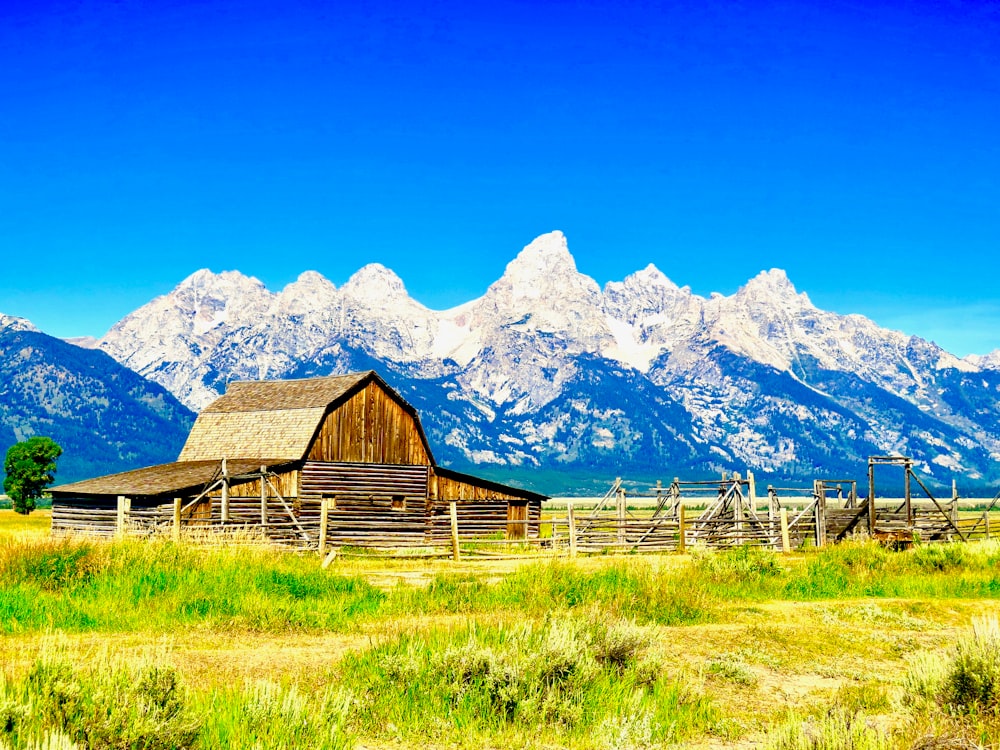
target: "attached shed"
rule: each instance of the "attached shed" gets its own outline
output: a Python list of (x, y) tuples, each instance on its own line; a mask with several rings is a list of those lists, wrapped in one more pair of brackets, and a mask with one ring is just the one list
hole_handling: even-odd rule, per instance
[(462, 536), (537, 537), (543, 496), (436, 466), (415, 409), (372, 371), (350, 375), (283, 381), (235, 382), (200, 414), (176, 462), (88, 480), (53, 488), (53, 533), (112, 534), (124, 524), (140, 531), (177, 523), (217, 529), (247, 527), (260, 528), (272, 539), (307, 547), (319, 543), (321, 519), (326, 518), (324, 538), (334, 544), (390, 546), (438, 544), (450, 538), (449, 502), (456, 501)]

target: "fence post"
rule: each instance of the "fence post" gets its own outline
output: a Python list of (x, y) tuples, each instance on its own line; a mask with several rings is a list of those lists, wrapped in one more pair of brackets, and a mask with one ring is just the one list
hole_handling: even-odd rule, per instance
[(117, 510), (116, 533), (119, 536), (124, 536), (126, 532), (130, 507), (130, 500), (125, 496), (117, 496)]
[(567, 505), (568, 515), (569, 538), (570, 550), (570, 557), (576, 557), (577, 551), (577, 543), (574, 507), (572, 501), (568, 501), (568, 507)]
[(989, 511), (984, 511), (985, 531), (985, 537), (988, 542), (991, 538), (990, 527), (990, 518)]
[(824, 483), (819, 479), (814, 482), (814, 493), (816, 505), (815, 509), (816, 527), (816, 543), (817, 547), (823, 547), (826, 543), (826, 491)]
[(450, 525), (451, 533), (452, 555), (454, 561), (460, 561), (460, 555), (458, 526), (457, 509), (457, 502), (453, 500), (449, 504)]
[(868, 511), (868, 530), (869, 536), (874, 536), (876, 528), (876, 518), (874, 473), (874, 462), (872, 458), (869, 458), (868, 473), (868, 495), (866, 500)]
[(681, 503), (678, 507), (679, 534), (678, 539), (678, 552), (682, 554), (686, 553), (686, 519), (685, 506)]
[(780, 511), (781, 540), (783, 553), (790, 553), (790, 544), (788, 522), (788, 515), (787, 508), (782, 507)]
[(267, 497), (266, 466), (260, 466), (260, 473), (261, 490), (260, 497), (260, 516), (261, 526), (265, 528), (268, 524), (267, 501)]
[(229, 522), (230, 518), (230, 510), (229, 483), (226, 458), (223, 457), (221, 467), (223, 483), (221, 489), (221, 522), (224, 524)]
[(320, 555), (324, 554), (326, 549), (329, 506), (329, 500), (325, 497), (321, 499), (320, 516), (320, 522), (318, 546)]
[(777, 513), (776, 502), (776, 494), (772, 485), (769, 485), (767, 489), (768, 497), (768, 528), (770, 536), (770, 542), (773, 547), (777, 548), (779, 543), (779, 536), (776, 532)]
[(626, 540), (626, 531), (625, 527), (626, 509), (625, 491), (621, 484), (621, 480), (619, 476), (616, 480), (618, 487), (616, 500), (617, 510), (617, 539), (620, 551)]
[(172, 530), (173, 540), (176, 542), (180, 542), (181, 520), (182, 498), (176, 496), (173, 500), (173, 509)]

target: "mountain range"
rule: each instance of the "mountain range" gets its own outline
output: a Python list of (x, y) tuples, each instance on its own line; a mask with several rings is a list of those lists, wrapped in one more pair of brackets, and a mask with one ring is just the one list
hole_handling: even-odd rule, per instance
[(57, 479), (59, 483), (174, 460), (196, 416), (163, 387), (123, 367), (104, 352), (84, 349), (43, 333), (25, 320), (0, 314), (0, 456), (5, 455), (9, 445), (37, 434), (52, 437), (64, 450), (58, 462)]
[(172, 291), (126, 316), (100, 339), (85, 343), (167, 390), (192, 411), (204, 407), (234, 379), (291, 378), (375, 368), (417, 408), (439, 462), (549, 492), (595, 489), (618, 475), (645, 480), (715, 476), (721, 471), (753, 469), (764, 483), (834, 476), (863, 479), (868, 455), (896, 453), (913, 456), (926, 479), (940, 487), (953, 479), (979, 489), (1000, 482), (1000, 353), (960, 359), (926, 340), (881, 328), (865, 317), (821, 311), (778, 268), (760, 273), (732, 295), (699, 296), (673, 282), (652, 265), (604, 288), (578, 271), (563, 234), (552, 231), (527, 245), (482, 297), (449, 310), (433, 311), (410, 297), (400, 277), (380, 264), (365, 265), (340, 288), (310, 270), (277, 293), (238, 271), (193, 273)]

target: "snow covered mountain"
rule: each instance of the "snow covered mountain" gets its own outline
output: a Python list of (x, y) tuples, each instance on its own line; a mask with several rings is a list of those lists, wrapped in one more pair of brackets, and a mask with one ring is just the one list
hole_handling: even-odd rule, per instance
[(197, 271), (172, 291), (122, 319), (97, 344), (123, 364), (167, 388), (193, 410), (205, 406), (233, 379), (299, 377), (375, 366), (419, 408), (438, 457), (452, 464), (490, 464), (511, 469), (554, 469), (599, 475), (636, 472), (665, 478), (749, 467), (776, 477), (808, 478), (835, 473), (861, 474), (867, 454), (897, 452), (915, 456), (929, 475), (944, 483), (956, 475), (981, 484), (1000, 480), (1000, 353), (962, 360), (921, 339), (881, 328), (862, 316), (822, 312), (776, 268), (759, 274), (731, 296), (701, 297), (675, 284), (652, 265), (604, 288), (578, 271), (561, 232), (551, 232), (527, 245), (482, 297), (447, 311), (432, 311), (411, 298), (397, 275), (377, 263), (362, 268), (340, 289), (313, 271), (276, 293), (238, 272)]

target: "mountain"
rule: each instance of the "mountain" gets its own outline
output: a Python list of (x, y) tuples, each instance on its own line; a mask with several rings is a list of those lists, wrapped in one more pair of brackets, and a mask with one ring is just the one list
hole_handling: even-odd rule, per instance
[(362, 268), (340, 289), (313, 271), (276, 293), (238, 272), (197, 271), (172, 291), (123, 318), (98, 343), (98, 347), (131, 369), (166, 387), (193, 410), (205, 406), (233, 379), (298, 377), (372, 367), (383, 373), (420, 411), (435, 453), (443, 463), (527, 482), (574, 482), (622, 474), (645, 478), (700, 477), (751, 467), (766, 481), (836, 475), (862, 478), (868, 454), (912, 454), (932, 483), (948, 484), (953, 476), (980, 487), (1000, 480), (1000, 354), (962, 360), (923, 339), (880, 328), (865, 317), (820, 311), (778, 268), (760, 273), (732, 295), (701, 297), (679, 286), (652, 265), (604, 288), (578, 270), (562, 232), (551, 232), (526, 245), (482, 297), (447, 311), (432, 311), (413, 299), (394, 272), (376, 263)]
[(59, 461), (57, 478), (60, 483), (175, 460), (193, 422), (194, 414), (163, 387), (122, 366), (104, 352), (81, 348), (40, 332), (26, 320), (0, 314), (0, 457), (16, 442), (38, 434), (51, 437), (65, 449)]

